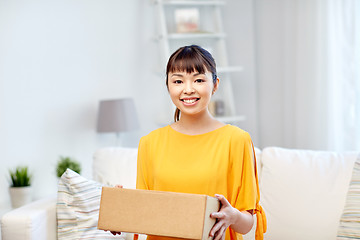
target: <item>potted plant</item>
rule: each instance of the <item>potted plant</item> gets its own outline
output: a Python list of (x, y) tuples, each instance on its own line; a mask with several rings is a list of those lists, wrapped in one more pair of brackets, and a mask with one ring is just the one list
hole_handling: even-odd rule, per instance
[(56, 174), (59, 179), (66, 170), (68, 168), (78, 173), (79, 175), (81, 172), (81, 167), (80, 163), (70, 157), (63, 157), (61, 156), (57, 164), (56, 169)]
[(11, 200), (12, 207), (15, 208), (19, 207), (28, 203), (31, 202), (32, 198), (32, 191), (31, 184), (32, 176), (29, 174), (27, 166), (18, 166), (13, 170), (9, 170), (9, 172), (11, 179), (11, 185), (9, 189)]

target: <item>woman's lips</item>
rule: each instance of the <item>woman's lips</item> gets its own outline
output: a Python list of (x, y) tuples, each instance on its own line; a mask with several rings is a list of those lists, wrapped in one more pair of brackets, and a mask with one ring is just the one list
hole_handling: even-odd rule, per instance
[(200, 98), (184, 98), (180, 100), (182, 101), (184, 105), (189, 106), (195, 105)]

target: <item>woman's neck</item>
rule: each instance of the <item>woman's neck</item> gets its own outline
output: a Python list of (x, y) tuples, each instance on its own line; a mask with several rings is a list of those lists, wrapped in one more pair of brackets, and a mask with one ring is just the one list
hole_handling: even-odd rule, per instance
[(225, 124), (215, 119), (207, 112), (207, 113), (200, 115), (187, 115), (183, 114), (180, 116), (180, 120), (172, 124), (171, 127), (175, 130), (182, 133), (190, 135), (196, 135), (206, 133), (217, 129), (225, 125)]

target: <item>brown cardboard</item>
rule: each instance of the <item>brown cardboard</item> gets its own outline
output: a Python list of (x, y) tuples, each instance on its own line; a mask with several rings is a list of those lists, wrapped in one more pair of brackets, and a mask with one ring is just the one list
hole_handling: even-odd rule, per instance
[(210, 218), (210, 213), (219, 211), (220, 203), (216, 198), (203, 195), (156, 191), (103, 187), (102, 192), (98, 223), (98, 229), (122, 232), (138, 233), (142, 234), (181, 238), (194, 239), (209, 239), (209, 233), (212, 227), (215, 223), (215, 219)]

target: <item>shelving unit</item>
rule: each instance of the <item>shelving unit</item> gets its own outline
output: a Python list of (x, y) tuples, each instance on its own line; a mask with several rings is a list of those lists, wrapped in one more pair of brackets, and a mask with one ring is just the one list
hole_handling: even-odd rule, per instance
[(185, 33), (187, 34), (181, 33), (171, 33), (173, 34), (168, 34), (168, 38), (169, 40), (172, 39), (204, 39), (215, 38), (213, 39), (220, 38), (224, 38), (226, 37), (225, 34), (215, 33)]
[[(227, 36), (223, 29), (222, 16), (222, 8), (227, 2), (220, 0), (153, 0), (156, 11), (158, 27), (157, 39), (162, 53), (160, 62), (161, 66), (165, 66), (170, 54), (181, 46), (194, 44), (199, 45), (211, 52), (217, 64), (217, 69), (220, 80), (220, 87), (217, 93), (213, 97), (214, 101), (222, 101), (225, 107), (223, 115), (215, 117), (224, 122), (233, 124), (245, 120), (245, 116), (236, 114), (235, 102), (234, 99), (231, 75), (244, 71), (243, 66), (229, 65), (228, 60), (226, 42)], [(199, 13), (199, 24), (198, 22), (199, 31), (180, 33), (176, 31), (175, 9), (196, 8)]]

